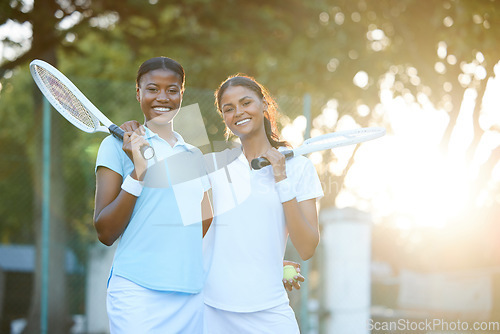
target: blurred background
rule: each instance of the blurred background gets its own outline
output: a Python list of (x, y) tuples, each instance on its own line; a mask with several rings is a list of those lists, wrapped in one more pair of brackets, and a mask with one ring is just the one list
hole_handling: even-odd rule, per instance
[[(186, 69), (185, 106), (197, 103), (213, 150), (224, 140), (224, 125), (214, 106), (213, 91), (228, 75), (243, 71), (267, 86), (280, 104), (282, 136), (296, 147), (310, 136), (360, 127), (384, 126), (388, 135), (372, 142), (309, 155), (321, 179), (325, 194), (320, 203), (321, 242), (314, 257), (301, 265), (307, 279), (301, 290), (288, 293), (303, 333), (469, 333), (500, 332), (500, 165), (500, 91), (499, 72), (500, 0), (327, 0), (299, 1), (186, 0), (181, 2), (154, 0), (4, 0), (0, 8), (0, 333), (40, 333), (45, 320), (49, 333), (106, 333), (105, 286), (113, 249), (99, 245), (92, 224), (95, 184), (94, 165), (98, 147), (104, 136), (82, 133), (45, 105), (29, 74), (28, 63), (34, 59), (44, 59), (65, 73), (99, 109), (118, 125), (133, 118), (141, 121), (141, 111), (135, 99), (135, 77), (138, 66), (148, 58), (161, 55), (177, 59)], [(288, 246), (287, 259), (300, 261), (292, 245)], [(50, 250), (48, 267), (41, 265), (42, 250)], [(48, 283), (42, 284), (43, 270), (49, 273)], [(49, 248), (43, 241), (44, 232), (49, 236)], [(45, 186), (50, 175), (50, 197)], [(44, 220), (44, 205), (51, 206)], [(50, 174), (42, 173), (50, 162)], [(50, 147), (50, 158), (42, 153)], [(428, 321), (436, 326), (421, 326)]]

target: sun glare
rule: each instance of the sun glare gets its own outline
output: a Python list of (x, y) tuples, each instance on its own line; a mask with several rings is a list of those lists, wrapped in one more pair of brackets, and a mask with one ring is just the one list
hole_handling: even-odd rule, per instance
[[(343, 187), (336, 200), (336, 207), (354, 207), (370, 213), (376, 223), (390, 216), (396, 227), (406, 230), (424, 227), (444, 229), (475, 205), (481, 205), (494, 201), (488, 192), (483, 192), (479, 199), (471, 198), (473, 183), (478, 175), (480, 166), (486, 162), (494, 149), (500, 145), (500, 114), (498, 113), (500, 82), (497, 78), (500, 71), (500, 64), (494, 67), (495, 77), (489, 79), (483, 101), (479, 123), (484, 132), (472, 158), (467, 156), (467, 150), (473, 139), (473, 112), (477, 97), (476, 91), (471, 89), (465, 91), (459, 115), (447, 148), (443, 153), (440, 143), (449, 121), (449, 110), (435, 109), (424, 91), (415, 97), (396, 96), (391, 92), (395, 84), (393, 72), (388, 73), (381, 84), (380, 103), (373, 111), (384, 121), (389, 130), (386, 136), (362, 144), (356, 154), (354, 163), (348, 173)], [(338, 101), (331, 99), (323, 109), (321, 114), (313, 119), (311, 137), (319, 136), (329, 129), (340, 131), (359, 127), (354, 118), (346, 114), (339, 118)], [(341, 176), (355, 146), (347, 146), (333, 149), (334, 159), (326, 162), (322, 153), (313, 153), (308, 156), (315, 165), (325, 165), (321, 169), (335, 176)], [(301, 145), (304, 140), (307, 119), (300, 115), (283, 129), (282, 136), (295, 147)], [(500, 183), (500, 165), (492, 171), (490, 178), (493, 182)], [(367, 106), (361, 105), (354, 111), (363, 114)], [(338, 190), (337, 184), (333, 189), (328, 183), (325, 195), (330, 190)], [(442, 49), (440, 54), (441, 58), (449, 57)]]
[(416, 226), (430, 226), (443, 229), (450, 220), (461, 213), (460, 208), (465, 209), (468, 203), (469, 183), (463, 176), (469, 174), (465, 163), (442, 156), (437, 147), (421, 146), (415, 143), (415, 138), (397, 134), (388, 136), (378, 141), (364, 144), (358, 152), (356, 162), (351, 169), (346, 180), (346, 190), (339, 195), (337, 202), (339, 207), (350, 206), (355, 206), (363, 210), (370, 211), (376, 220), (388, 215), (407, 217), (404, 222), (404, 228), (409, 227), (410, 222)]
[[(472, 161), (467, 161), (466, 150), (472, 140), (473, 133), (472, 122), (472, 114), (477, 92), (468, 89), (465, 93), (458, 120), (453, 132), (447, 152), (443, 153), (439, 145), (443, 134), (449, 121), (448, 113), (443, 110), (435, 110), (425, 95), (418, 97), (418, 102), (404, 97), (393, 97), (389, 91), (381, 91), (385, 121), (392, 130), (385, 137), (362, 144), (356, 155), (355, 163), (351, 168), (345, 181), (345, 186), (337, 198), (336, 206), (341, 207), (355, 207), (370, 212), (376, 221), (388, 216), (400, 217), (394, 220), (398, 228), (407, 229), (414, 227), (431, 227), (441, 229), (446, 227), (473, 205), (470, 198), (472, 183), (477, 176), (480, 165), (487, 160), (492, 150), (500, 144), (500, 118), (496, 109), (499, 103), (499, 97), (494, 92), (500, 90), (500, 83), (495, 79), (491, 79), (484, 100), (480, 123), (484, 130), (497, 130), (487, 132), (483, 135)], [(334, 150), (336, 161), (332, 163), (322, 160), (320, 156), (314, 156), (313, 163), (329, 163), (328, 170), (333, 173), (339, 175), (352, 151), (344, 148)], [(358, 126), (352, 118), (343, 116), (336, 124), (337, 131)], [(327, 120), (324, 114), (314, 122), (325, 124)], [(494, 170), (494, 176), (500, 177), (500, 167)], [(327, 106), (325, 114), (334, 114)]]

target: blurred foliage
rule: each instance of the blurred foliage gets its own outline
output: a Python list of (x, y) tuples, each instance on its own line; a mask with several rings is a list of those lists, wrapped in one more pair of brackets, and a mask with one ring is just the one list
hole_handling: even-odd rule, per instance
[(34, 232), (32, 228), (33, 212), (32, 177), (27, 155), (29, 150), (24, 139), (24, 135), (33, 126), (31, 118), (23, 117), (23, 111), (33, 110), (33, 106), (29, 98), (31, 90), (31, 76), (26, 72), (15, 76), (2, 87), (0, 120), (2, 125), (0, 152), (2, 158), (0, 162), (1, 173), (0, 180), (0, 190), (3, 195), (0, 211), (2, 215), (1, 230), (0, 234), (2, 243), (12, 242), (17, 243), (31, 243), (34, 239)]

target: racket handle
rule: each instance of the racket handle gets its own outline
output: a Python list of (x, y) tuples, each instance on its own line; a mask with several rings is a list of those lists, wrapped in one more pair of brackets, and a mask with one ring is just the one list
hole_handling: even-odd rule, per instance
[[(268, 159), (261, 157), (257, 158), (256, 158), (251, 161), (251, 165), (253, 169), (258, 170), (266, 166), (270, 165), (270, 163)], [(294, 154), (293, 150), (286, 150), (288, 151), (283, 151), (282, 154), (284, 154), (286, 159), (290, 158), (294, 156)]]
[[(148, 160), (154, 157), (155, 153), (153, 147), (150, 146), (146, 144), (145, 144), (140, 147), (140, 149), (141, 153), (144, 158), (144, 159)], [(123, 140), (124, 134), (125, 132), (121, 128), (114, 124), (112, 124), (109, 128), (110, 133), (115, 137), (121, 140)]]
[(123, 141), (125, 131), (121, 129), (121, 128), (114, 124), (113, 124), (108, 127), (108, 128), (111, 134), (116, 138)]
[(266, 159), (266, 158), (258, 157), (260, 158), (256, 158), (251, 161), (251, 167), (256, 170), (258, 170), (270, 164), (269, 160)]

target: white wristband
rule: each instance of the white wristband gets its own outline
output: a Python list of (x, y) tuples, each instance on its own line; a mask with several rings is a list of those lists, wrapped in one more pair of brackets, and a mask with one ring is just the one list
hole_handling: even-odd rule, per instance
[(277, 183), (275, 183), (276, 189), (281, 202), (282, 203), (289, 201), (296, 197), (295, 190), (294, 192), (293, 186), (289, 178), (285, 178), (285, 179), (280, 181)]
[(141, 182), (132, 178), (129, 174), (123, 182), (121, 186), (121, 188), (130, 194), (134, 196), (138, 197), (142, 194), (143, 186)]

